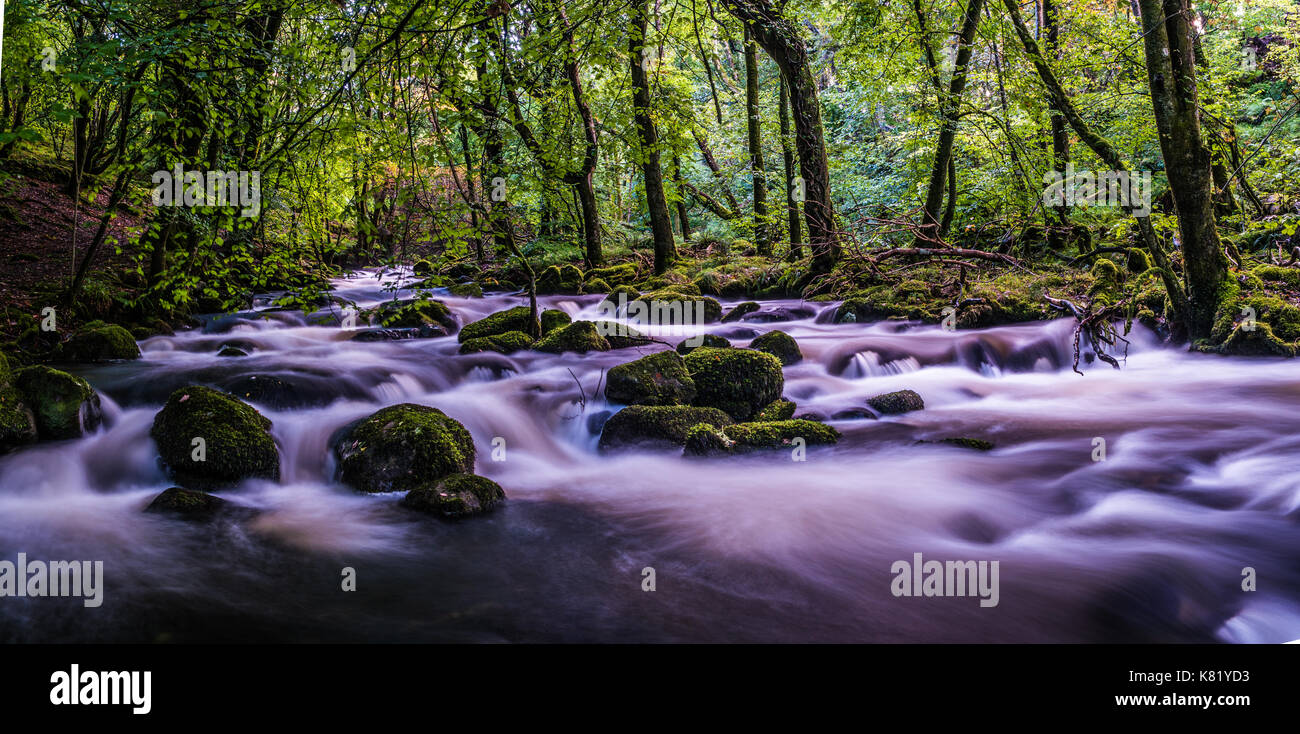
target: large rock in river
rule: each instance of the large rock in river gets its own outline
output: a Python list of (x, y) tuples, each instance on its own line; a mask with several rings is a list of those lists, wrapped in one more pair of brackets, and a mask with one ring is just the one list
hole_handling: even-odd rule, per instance
[(56, 440), (77, 438), (98, 428), (102, 421), (102, 412), (99, 397), (85, 380), (62, 371), (39, 365), (25, 368), (14, 374), (14, 386), (21, 397), (23, 405), (31, 411), (39, 437), (43, 440)]
[(155, 417), (150, 434), (157, 444), (161, 457), (179, 484), (191, 489), (213, 489), (230, 486), (248, 478), (263, 478), (278, 480), (280, 468), (278, 450), (270, 432), (272, 422), (252, 407), (232, 396), (206, 386), (192, 385), (174, 391), (163, 408)]
[(434, 407), (406, 403), (388, 407), (350, 425), (338, 434), (333, 449), (339, 463), (338, 474), (343, 483), (364, 492), (409, 491), (456, 473), (473, 473), (475, 449), (470, 433), (459, 423)]
[(486, 513), (503, 503), (506, 498), (504, 491), (495, 481), (477, 475), (457, 473), (411, 490), (401, 502), (404, 506), (444, 518), (457, 518)]
[(599, 441), (599, 449), (603, 451), (618, 448), (634, 446), (665, 447), (682, 446), (691, 427), (702, 422), (722, 427), (733, 422), (726, 413), (714, 408), (686, 406), (629, 406), (615, 414), (604, 424)]
[(727, 413), (736, 421), (748, 421), (764, 407), (781, 397), (784, 381), (781, 361), (766, 352), (737, 349), (700, 348), (692, 351), (683, 359), (697, 389), (694, 405), (717, 408)]
[(694, 398), (697, 391), (680, 355), (672, 351), (663, 351), (612, 368), (608, 371), (605, 393), (610, 402), (632, 405), (668, 405), (689, 404)]

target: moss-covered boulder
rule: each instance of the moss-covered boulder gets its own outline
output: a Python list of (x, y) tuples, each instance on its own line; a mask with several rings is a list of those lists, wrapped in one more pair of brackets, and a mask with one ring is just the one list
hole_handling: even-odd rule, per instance
[(499, 334), (466, 340), (460, 345), (459, 354), (469, 354), (489, 351), (504, 354), (510, 354), (528, 349), (533, 345), (533, 339), (525, 333), (517, 331), (512, 331)]
[(479, 284), (472, 282), (466, 283), (459, 283), (448, 286), (449, 294), (456, 297), (469, 298), (480, 298), (484, 295), (482, 288)]
[(156, 497), (145, 507), (144, 512), (152, 514), (170, 515), (188, 521), (205, 521), (213, 518), (230, 508), (230, 503), (206, 492), (175, 487), (166, 490)]
[(721, 320), (724, 323), (729, 323), (739, 321), (746, 315), (760, 310), (761, 306), (755, 302), (750, 301), (738, 304), (725, 314)]
[(584, 274), (587, 281), (586, 291), (595, 292), (591, 287), (591, 282), (600, 279), (613, 286), (626, 286), (635, 282), (638, 274), (635, 265), (628, 263), (624, 263), (607, 267), (590, 269)]
[(604, 424), (598, 444), (599, 449), (603, 451), (634, 446), (661, 447), (680, 447), (685, 441), (688, 430), (697, 424), (704, 423), (723, 426), (731, 424), (733, 420), (725, 413), (714, 408), (683, 406), (653, 406), (638, 405), (625, 408), (616, 413)]
[(156, 414), (150, 434), (156, 443), (161, 457), (179, 484), (191, 489), (211, 489), (229, 486), (248, 478), (279, 479), (279, 452), (270, 432), (272, 422), (249, 405), (230, 395), (205, 386), (192, 385), (174, 391), (161, 411)]
[(13, 376), (5, 356), (0, 353), (0, 454), (6, 453), (18, 447), (35, 442), (38, 438), (35, 420), (31, 411), (22, 401), (22, 397), (12, 383)]
[(43, 440), (57, 440), (77, 438), (98, 428), (102, 421), (102, 412), (99, 397), (85, 380), (62, 371), (39, 365), (22, 369), (14, 374), (13, 384), (24, 406), (31, 411), (39, 438)]
[(584, 353), (594, 351), (608, 351), (611, 347), (609, 341), (598, 333), (596, 326), (592, 321), (578, 321), (551, 332), (533, 345), (533, 350), (556, 354), (567, 352)]
[(583, 272), (574, 265), (564, 265), (560, 266), (552, 265), (543, 270), (536, 280), (536, 286), (538, 294), (577, 294), (582, 290)]
[(637, 302), (646, 304), (642, 307), (635, 307), (641, 313), (635, 314), (629, 311), (630, 316), (639, 316), (646, 325), (671, 325), (675, 324), (696, 325), (719, 322), (722, 317), (722, 308), (717, 299), (684, 293), (679, 289), (665, 289), (646, 293), (637, 298)]
[(545, 336), (556, 330), (572, 323), (572, 319), (566, 312), (556, 309), (545, 309), (539, 315), (539, 320), (541, 328), (541, 334)]
[(638, 330), (620, 322), (598, 320), (594, 322), (597, 332), (607, 340), (612, 349), (647, 346), (654, 343), (650, 337)]
[(99, 322), (93, 322), (74, 333), (55, 348), (54, 354), (55, 360), (69, 362), (96, 362), (138, 359), (141, 355), (138, 345), (130, 332), (121, 326)]
[(385, 408), (348, 426), (335, 437), (333, 448), (338, 464), (338, 478), (345, 484), (364, 492), (409, 491), (456, 473), (473, 473), (475, 450), (470, 433), (459, 423), (434, 407), (405, 403)]
[(680, 354), (685, 355), (696, 349), (703, 347), (716, 348), (730, 348), (732, 343), (723, 337), (711, 334), (705, 334), (700, 337), (694, 337), (688, 338), (677, 344), (676, 351)]
[(924, 409), (924, 402), (919, 394), (911, 390), (901, 390), (874, 396), (866, 401), (867, 405), (878, 413), (887, 415), (892, 414), (899, 414)]
[(802, 446), (832, 445), (838, 442), (841, 434), (832, 427), (816, 421), (793, 419), (780, 421), (739, 423), (719, 428), (711, 425), (698, 425), (691, 428), (684, 443), (684, 453), (688, 455), (708, 455), (721, 453), (738, 454), (797, 446), (802, 438)]
[(641, 296), (641, 292), (633, 287), (624, 285), (612, 288), (601, 302), (598, 307), (603, 309), (607, 309), (612, 313), (616, 312), (621, 306), (625, 306), (637, 300)]
[(765, 406), (781, 397), (784, 384), (781, 361), (769, 354), (752, 350), (701, 348), (690, 352), (683, 360), (696, 386), (695, 405), (720, 409), (737, 421), (748, 421)]
[(584, 283), (583, 289), (586, 294), (607, 294), (614, 288), (607, 282), (600, 278), (594, 278)]
[(482, 514), (491, 511), (504, 502), (506, 495), (498, 484), (487, 478), (467, 473), (457, 473), (411, 490), (403, 499), (401, 504), (409, 508), (444, 518), (452, 519)]
[(663, 351), (612, 368), (608, 371), (605, 392), (607, 401), (629, 405), (678, 405), (689, 404), (695, 397), (695, 387), (681, 356), (671, 351)]
[(440, 301), (424, 299), (408, 299), (386, 302), (366, 315), (376, 320), (379, 325), (388, 328), (414, 328), (426, 325), (436, 325), (451, 333), (457, 329), (456, 319), (447, 306)]
[(792, 419), (797, 406), (794, 402), (784, 399), (779, 399), (769, 404), (763, 408), (754, 416), (753, 420), (759, 422), (781, 421)]
[[(462, 343), (472, 339), (502, 334), (513, 331), (530, 333), (530, 308), (526, 306), (520, 306), (498, 312), (466, 325), (458, 335), (458, 340)], [(538, 316), (543, 335), (570, 322), (571, 318), (562, 311), (551, 309), (542, 311)]]
[(758, 337), (751, 342), (749, 349), (765, 352), (778, 358), (783, 366), (789, 366), (802, 361), (803, 356), (796, 340), (785, 332), (778, 330), (774, 330)]

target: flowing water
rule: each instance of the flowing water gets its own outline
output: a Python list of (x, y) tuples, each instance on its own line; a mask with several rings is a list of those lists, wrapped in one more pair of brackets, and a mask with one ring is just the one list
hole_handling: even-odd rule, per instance
[[(829, 419), (880, 393), (909, 387), (922, 395), (927, 409), (897, 417), (829, 420), (844, 436), (836, 447), (810, 448), (801, 462), (788, 450), (731, 458), (684, 458), (672, 452), (597, 453), (598, 429), (610, 410), (600, 388), (607, 369), (663, 346), (588, 354), (458, 355), (456, 337), (380, 342), (351, 341), (354, 331), (314, 323), (300, 313), (267, 309), (210, 321), (205, 328), (142, 341), (143, 360), (75, 369), (104, 396), (106, 425), (83, 439), (41, 444), (0, 459), (0, 558), (103, 560), (104, 605), (89, 610), (77, 599), (0, 598), (0, 641), (767, 641), (964, 642), (1194, 641), (1277, 642), (1300, 638), (1300, 368), (1294, 362), (1192, 355), (1137, 332), (1122, 371), (1098, 362), (1070, 370), (1072, 319), (951, 333), (913, 323), (833, 324), (831, 304), (771, 300), (752, 320), (707, 327), (739, 346), (776, 327), (797, 338), (806, 359), (786, 369), (785, 394), (805, 413)], [(330, 434), (381, 407), (403, 401), (436, 406), (468, 427), (479, 450), (476, 471), (502, 484), (510, 500), (492, 515), (447, 523), (401, 508), (398, 494), (362, 495), (335, 483)], [(252, 403), (271, 419), (282, 459), (281, 481), (252, 480), (219, 495), (256, 512), (203, 525), (141, 512), (169, 483), (148, 434), (154, 415), (172, 390), (195, 382), (240, 390), (279, 378)], [(976, 597), (895, 597), (891, 566), (916, 554), (939, 561), (998, 561), (999, 604), (983, 608)], [(364, 306), (395, 297), (392, 277), (362, 273), (336, 282), (336, 294)], [(517, 295), (464, 299), (439, 295), (463, 323), (526, 302)], [(542, 298), (544, 305), (594, 320), (600, 296)], [(965, 436), (989, 439), (997, 448), (986, 453), (933, 441)], [(252, 350), (246, 358), (215, 356), (232, 341)], [(672, 343), (688, 334), (679, 327), (651, 330)], [(356, 591), (341, 590), (343, 568), (355, 569)], [(1246, 567), (1254, 569), (1257, 591), (1241, 588)], [(644, 568), (654, 568), (655, 590), (642, 590)]]

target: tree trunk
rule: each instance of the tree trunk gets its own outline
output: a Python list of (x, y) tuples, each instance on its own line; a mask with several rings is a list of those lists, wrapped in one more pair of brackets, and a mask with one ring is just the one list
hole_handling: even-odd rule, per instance
[[(1067, 124), (1064, 117), (1051, 101), (1049, 96), (1049, 104), (1052, 110), (1050, 117), (1053, 169), (1063, 175), (1070, 160), (1069, 139)], [(1060, 59), (1059, 20), (1059, 13), (1054, 0), (1043, 0), (1042, 5), (1043, 21), (1046, 32), (1045, 50), (1054, 59)], [(1047, 239), (1050, 248), (1057, 251), (1062, 250), (1066, 240), (1066, 229), (1069, 223), (1069, 207), (1064, 204), (1049, 208), (1048, 221), (1049, 225)]]
[(829, 272), (840, 258), (841, 251), (833, 206), (830, 196), (829, 171), (816, 84), (809, 63), (807, 50), (793, 22), (781, 16), (768, 0), (724, 0), (733, 15), (750, 24), (755, 38), (777, 65), (788, 84), (804, 195), (804, 212), (813, 258), (811, 270), (815, 275)]
[(744, 28), (744, 55), (746, 74), (745, 92), (749, 155), (752, 172), (753, 192), (754, 239), (758, 255), (772, 256), (771, 240), (768, 232), (765, 165), (763, 156), (758, 98), (759, 91), (758, 80), (757, 47), (750, 29), (747, 24)]
[(958, 40), (958, 46), (954, 68), (947, 93), (940, 98), (941, 125), (925, 201), (922, 230), (931, 240), (939, 240), (945, 233), (941, 225), (941, 209), (944, 204), (945, 187), (948, 177), (959, 116), (959, 103), (967, 81), (967, 68), (972, 52), (974, 40), (983, 6), (983, 0), (968, 0)]
[(659, 142), (658, 135), (651, 113), (650, 89), (645, 66), (645, 40), (648, 21), (644, 0), (637, 0), (631, 10), (632, 20), (629, 38), (629, 56), (633, 93), (633, 109), (640, 140), (640, 154), (646, 200), (654, 242), (654, 273), (659, 276), (667, 270), (673, 258), (675, 247), (670, 216), (665, 194), (658, 150)]
[(791, 144), (790, 133), (789, 96), (787, 85), (783, 77), (780, 81), (779, 102), (779, 118), (783, 163), (785, 178), (785, 192), (788, 226), (788, 241), (790, 245), (789, 259), (793, 260), (803, 257), (803, 252), (800, 214), (795, 193), (796, 181), (794, 152)]
[(1227, 262), (1220, 243), (1214, 209), (1214, 191), (1210, 151), (1202, 137), (1199, 118), (1194, 43), (1195, 30), (1189, 21), (1191, 11), (1186, 0), (1140, 0), (1148, 77), (1162, 154), (1175, 203), (1185, 260), (1185, 278), (1191, 319), (1187, 326), (1191, 338), (1203, 338), (1209, 336), (1218, 304), (1218, 294), (1227, 275)]
[(691, 228), (686, 201), (686, 193), (683, 181), (679, 157), (674, 154), (673, 159), (674, 178), (677, 188), (677, 199), (676, 206), (682, 238), (683, 242), (688, 244), (691, 236)]

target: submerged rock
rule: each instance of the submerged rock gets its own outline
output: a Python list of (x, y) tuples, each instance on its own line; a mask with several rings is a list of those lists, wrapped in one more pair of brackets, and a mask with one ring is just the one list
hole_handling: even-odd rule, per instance
[(605, 393), (610, 402), (632, 405), (673, 405), (688, 404), (694, 399), (696, 392), (694, 383), (687, 371), (683, 358), (674, 351), (663, 351), (612, 368), (608, 371)]
[(867, 400), (867, 405), (879, 413), (884, 415), (904, 413), (924, 409), (924, 402), (919, 394), (911, 390), (901, 390), (875, 396)]
[(249, 353), (243, 349), (235, 346), (227, 345), (224, 346), (218, 351), (216, 356), (221, 357), (243, 357), (248, 356)]
[(502, 488), (495, 482), (482, 476), (466, 473), (456, 473), (443, 478), (435, 482), (412, 489), (403, 499), (401, 504), (409, 508), (445, 518), (458, 518), (481, 514), (491, 511), (504, 502), (506, 496)]
[(740, 454), (754, 451), (785, 448), (800, 445), (796, 442), (802, 438), (802, 446), (832, 445), (838, 442), (841, 434), (834, 428), (819, 422), (795, 419), (778, 421), (739, 423), (719, 428), (712, 425), (704, 424), (693, 426), (688, 432), (684, 447), (684, 454), (701, 456), (721, 453)]
[(695, 405), (721, 409), (737, 421), (749, 420), (766, 405), (780, 398), (784, 385), (782, 366), (778, 359), (767, 353), (740, 349), (701, 348), (692, 351), (683, 359), (696, 388)]
[(748, 314), (758, 311), (762, 307), (758, 303), (750, 301), (738, 304), (726, 313), (721, 320), (724, 323), (728, 323), (738, 321)]
[(728, 425), (733, 422), (727, 414), (714, 408), (685, 406), (645, 406), (639, 405), (625, 408), (616, 413), (604, 424), (598, 445), (601, 451), (639, 445), (660, 446), (681, 446), (686, 438), (687, 431), (696, 424)]
[(70, 337), (55, 348), (54, 355), (56, 360), (69, 362), (95, 362), (138, 359), (141, 355), (139, 348), (132, 334), (121, 326), (99, 322), (92, 322), (74, 333)]
[(434, 407), (406, 403), (387, 407), (350, 425), (338, 434), (333, 445), (340, 481), (363, 492), (382, 492), (410, 490), (452, 474), (473, 472), (475, 449), (470, 433), (459, 423)]
[(960, 447), (983, 451), (988, 451), (994, 449), (994, 444), (986, 440), (966, 437), (953, 437), (943, 439), (939, 442)]
[(448, 333), (456, 330), (458, 323), (448, 307), (440, 301), (423, 299), (407, 299), (387, 302), (378, 307), (376, 312), (378, 324), (385, 328), (417, 328), (427, 325), (438, 325)]
[(173, 515), (189, 521), (201, 521), (210, 520), (230, 508), (231, 504), (225, 500), (202, 491), (191, 490), (178, 487), (173, 487), (166, 490), (152, 500), (144, 510), (145, 513)]
[(38, 437), (43, 440), (57, 440), (78, 438), (98, 428), (102, 421), (102, 410), (98, 395), (85, 380), (62, 371), (39, 365), (20, 369), (14, 376), (14, 385), (23, 405), (31, 411)]
[(263, 478), (278, 480), (280, 467), (277, 447), (270, 433), (272, 422), (252, 407), (232, 396), (206, 386), (193, 385), (173, 391), (164, 407), (156, 415), (150, 433), (157, 445), (162, 459), (180, 485), (193, 489), (208, 489), (230, 486), (248, 478)]
[(783, 366), (789, 366), (802, 361), (803, 356), (795, 339), (783, 331), (775, 330), (758, 337), (751, 342), (749, 349), (765, 352), (778, 358)]

